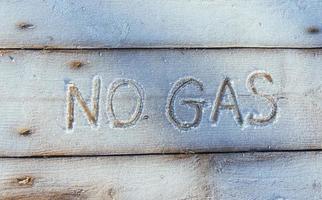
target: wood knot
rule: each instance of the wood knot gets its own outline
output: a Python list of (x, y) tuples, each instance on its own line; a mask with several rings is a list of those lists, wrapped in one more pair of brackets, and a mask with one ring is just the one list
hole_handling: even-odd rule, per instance
[(29, 128), (20, 128), (19, 130), (18, 128), (18, 133), (23, 136), (26, 136), (32, 134), (32, 130)]
[(80, 61), (76, 60), (72, 61), (69, 63), (70, 68), (73, 69), (78, 69), (82, 67), (83, 65), (84, 67), (84, 63)]
[(32, 186), (34, 182), (34, 178), (29, 176), (26, 176), (22, 177), (16, 178), (17, 182), (20, 186)]
[(17, 28), (21, 30), (26, 30), (35, 28), (35, 25), (34, 25), (30, 23), (25, 22), (21, 22), (21, 23), (16, 24)]
[(316, 34), (320, 32), (320, 29), (318, 27), (312, 26), (308, 28), (307, 27), (307, 32), (311, 34)]
[(116, 190), (112, 188), (111, 187), (108, 191), (108, 196), (109, 196), (111, 200), (115, 200), (116, 192)]

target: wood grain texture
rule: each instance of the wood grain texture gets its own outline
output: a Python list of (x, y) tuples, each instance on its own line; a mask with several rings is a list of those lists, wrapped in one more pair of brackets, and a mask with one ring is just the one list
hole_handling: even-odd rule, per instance
[[(172, 156), (150, 156), (128, 157), (85, 158), (64, 158), (58, 159), (54, 158), (46, 159), (0, 159), (0, 166), (1, 173), (0, 178), (0, 199), (21, 200), (42, 199), (102, 199), (106, 200), (129, 199), (133, 200), (152, 199), (205, 199), (209, 196), (207, 158), (203, 161), (197, 157), (187, 158), (187, 156), (180, 157)], [(20, 180), (26, 177), (32, 177), (32, 183), (27, 184)]]
[[(0, 58), (0, 90), (1, 94), (0, 115), (0, 156), (62, 155), (99, 155), (184, 152), (188, 151), (199, 152), (217, 151), (221, 152), (259, 150), (279, 150), (322, 149), (321, 126), (321, 69), (322, 55), (320, 50), (258, 50), (237, 49), (233, 50), (122, 50), (92, 51), (5, 51)], [(108, 113), (108, 92), (112, 82), (120, 78), (135, 80), (144, 89), (144, 100), (143, 111), (134, 125), (126, 128), (111, 127), (112, 118)], [(204, 91), (200, 92), (194, 85), (189, 86), (178, 94), (174, 107), (176, 116), (181, 120), (191, 121), (197, 111), (179, 103), (186, 99), (203, 99), (205, 103), (200, 124), (196, 127), (189, 130), (180, 130), (168, 120), (166, 106), (169, 93), (178, 79), (192, 76), (204, 83)], [(101, 92), (99, 103), (98, 126), (91, 126), (79, 103), (75, 100), (74, 128), (67, 132), (67, 105), (66, 92), (68, 83), (74, 83), (79, 90), (86, 104), (90, 107), (93, 77), (101, 76)], [(270, 104), (262, 97), (255, 98), (246, 88), (246, 80), (249, 74), (256, 70), (263, 70), (269, 72), (274, 80), (272, 84), (264, 80), (256, 80), (258, 91), (272, 94), (277, 103), (277, 118), (265, 126), (246, 125), (248, 112), (266, 116), (270, 111)], [(245, 125), (241, 127), (236, 123), (230, 111), (220, 111), (218, 125), (213, 127), (210, 117), (213, 103), (220, 85), (227, 75), (231, 80)], [(132, 87), (121, 87), (115, 94), (113, 106), (118, 119), (128, 119), (135, 107), (138, 96)], [(70, 63), (80, 61), (84, 64), (79, 68), (71, 68)]]
[(41, 0), (35, 0), (31, 3), (27, 0), (12, 1), (4, 0), (0, 2), (0, 22), (1, 26), (0, 39), (0, 48), (7, 48), (107, 48), (158, 47), (310, 47), (322, 47), (321, 30), (322, 30), (321, 17), (322, 2), (318, 0), (250, 0), (246, 2), (241, 0), (196, 0), (192, 1), (182, 0), (94, 0), (90, 1), (84, 0), (65, 0), (61, 1)]
[[(11, 159), (0, 159), (0, 166), (0, 199), (105, 199), (134, 200), (138, 199), (175, 200), (255, 200), (259, 199), (278, 200), (301, 200), (305, 199), (318, 200), (322, 198), (321, 187), (322, 173), (321, 175), (322, 156), (320, 152), (293, 153), (289, 153), (221, 154), (187, 155), (145, 156), (125, 156), (89, 158)], [(24, 181), (26, 177), (30, 177), (29, 181)]]

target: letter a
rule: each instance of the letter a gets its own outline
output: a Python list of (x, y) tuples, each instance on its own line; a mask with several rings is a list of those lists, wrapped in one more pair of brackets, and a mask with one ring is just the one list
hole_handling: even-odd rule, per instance
[[(234, 118), (237, 124), (241, 126), (243, 124), (243, 120), (238, 105), (236, 95), (229, 78), (225, 78), (223, 82), (219, 88), (217, 93), (215, 101), (214, 101), (211, 113), (210, 120), (213, 124), (217, 124), (218, 120), (219, 114), (220, 109), (227, 110), (231, 110), (234, 116)], [(227, 89), (229, 89), (230, 94), (230, 98), (232, 101), (232, 103), (230, 104), (222, 104), (223, 98)]]

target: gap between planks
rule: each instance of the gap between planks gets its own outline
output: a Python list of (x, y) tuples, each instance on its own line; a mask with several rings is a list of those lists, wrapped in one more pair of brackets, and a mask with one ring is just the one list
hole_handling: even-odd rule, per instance
[(156, 46), (146, 47), (142, 46), (142, 47), (138, 46), (134, 47), (123, 47), (125, 48), (119, 47), (115, 48), (115, 47), (111, 48), (107, 47), (106, 48), (102, 47), (82, 47), (70, 48), (58, 47), (45, 46), (41, 47), (36, 47), (16, 48), (12, 48), (0, 47), (0, 51), (7, 51), (5, 50), (12, 51), (93, 51), (114, 50), (194, 50), (203, 49), (207, 50), (236, 49), (248, 49), (279, 50), (318, 50), (322, 49), (322, 47), (313, 47), (315, 46), (309, 47), (300, 47), (274, 46), (265, 46), (261, 47), (255, 46), (232, 46), (212, 47), (208, 47), (204, 46), (196, 47), (183, 46), (179, 47), (175, 46), (168, 46), (170, 47), (165, 46), (155, 47)]
[(293, 149), (295, 150), (263, 150), (241, 151), (214, 151), (196, 152), (188, 151), (190, 152), (185, 152), (163, 153), (152, 153), (130, 154), (92, 154), (82, 155), (78, 154), (72, 155), (60, 155), (40, 156), (42, 155), (36, 156), (0, 156), (0, 159), (34, 159), (55, 158), (73, 158), (78, 157), (82, 158), (101, 157), (137, 157), (152, 156), (156, 156), (187, 155), (185, 156), (200, 155), (221, 154), (245, 154), (266, 153), (290, 153), (311, 152), (322, 152), (322, 149), (297, 149), (299, 150)]

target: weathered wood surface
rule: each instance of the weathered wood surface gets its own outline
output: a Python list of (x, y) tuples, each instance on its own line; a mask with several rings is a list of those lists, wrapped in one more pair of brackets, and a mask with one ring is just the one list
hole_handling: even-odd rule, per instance
[[(163, 153), (190, 151), (199, 152), (219, 151), (278, 150), (321, 149), (322, 145), (321, 128), (321, 70), (322, 54), (321, 50), (259, 50), (237, 49), (233, 50), (122, 50), (92, 51), (3, 51), (0, 58), (0, 90), (1, 94), (0, 115), (0, 156), (59, 155), (99, 155), (122, 154)], [(135, 81), (143, 89), (143, 109), (137, 120), (128, 126), (113, 127), (113, 117), (109, 113), (108, 106), (112, 82), (121, 78)], [(193, 106), (181, 105), (182, 101), (192, 99), (205, 101), (202, 115), (197, 117), (202, 120), (196, 127), (186, 130), (181, 129), (169, 119), (167, 107), (168, 97), (179, 78), (193, 76), (204, 85), (203, 93), (194, 85), (189, 85), (176, 95), (174, 112), (179, 121), (193, 121), (196, 112)], [(77, 87), (89, 109), (91, 108), (92, 79), (99, 76), (101, 80), (97, 126), (93, 126), (76, 98), (74, 101), (75, 111), (73, 127), (68, 131), (68, 105), (67, 91), (71, 82)], [(219, 86), (226, 76), (230, 77), (244, 123), (240, 125), (234, 119), (232, 111), (220, 110), (216, 127), (210, 119)], [(270, 72), (273, 84), (264, 79), (255, 81), (255, 85), (259, 92), (267, 93), (278, 103), (276, 116), (270, 123), (260, 126), (248, 124), (247, 114), (252, 113), (256, 116), (267, 116), (271, 111), (271, 103), (262, 97), (256, 97), (246, 89), (246, 80), (250, 73), (257, 70)], [(116, 118), (126, 120), (133, 113), (139, 97), (133, 87), (121, 87), (114, 93), (113, 106)]]
[(4, 0), (0, 2), (0, 22), (1, 26), (0, 39), (0, 47), (20, 48), (25, 47), (42, 48), (46, 47), (55, 48), (100, 48), (104, 47), (115, 48), (144, 47), (264, 47), (322, 47), (321, 32), (322, 27), (321, 20), (322, 1), (318, 0), (250, 0), (246, 2), (241, 0), (195, 0), (191, 1), (183, 0), (93, 0), (89, 1), (85, 0), (58, 1), (44, 0), (35, 0), (31, 3), (27, 0), (12, 1)]
[(155, 199), (207, 199), (208, 193), (208, 178), (207, 159), (201, 160), (197, 157), (189, 158), (182, 158), (174, 156), (146, 156), (132, 157), (124, 156), (120, 157), (90, 158), (64, 158), (58, 159), (54, 158), (46, 159), (0, 159), (0, 199), (98, 199), (114, 200), (119, 199), (130, 200)]
[(289, 200), (301, 200), (305, 199), (318, 200), (322, 198), (321, 185), (322, 175), (321, 171), (322, 163), (322, 154), (314, 152), (304, 153), (286, 153), (224, 154), (193, 155), (141, 156), (125, 156), (89, 158), (12, 159), (0, 159), (0, 166), (0, 199), (105, 199), (134, 200), (138, 199), (175, 200), (203, 200), (207, 199), (220, 200)]

